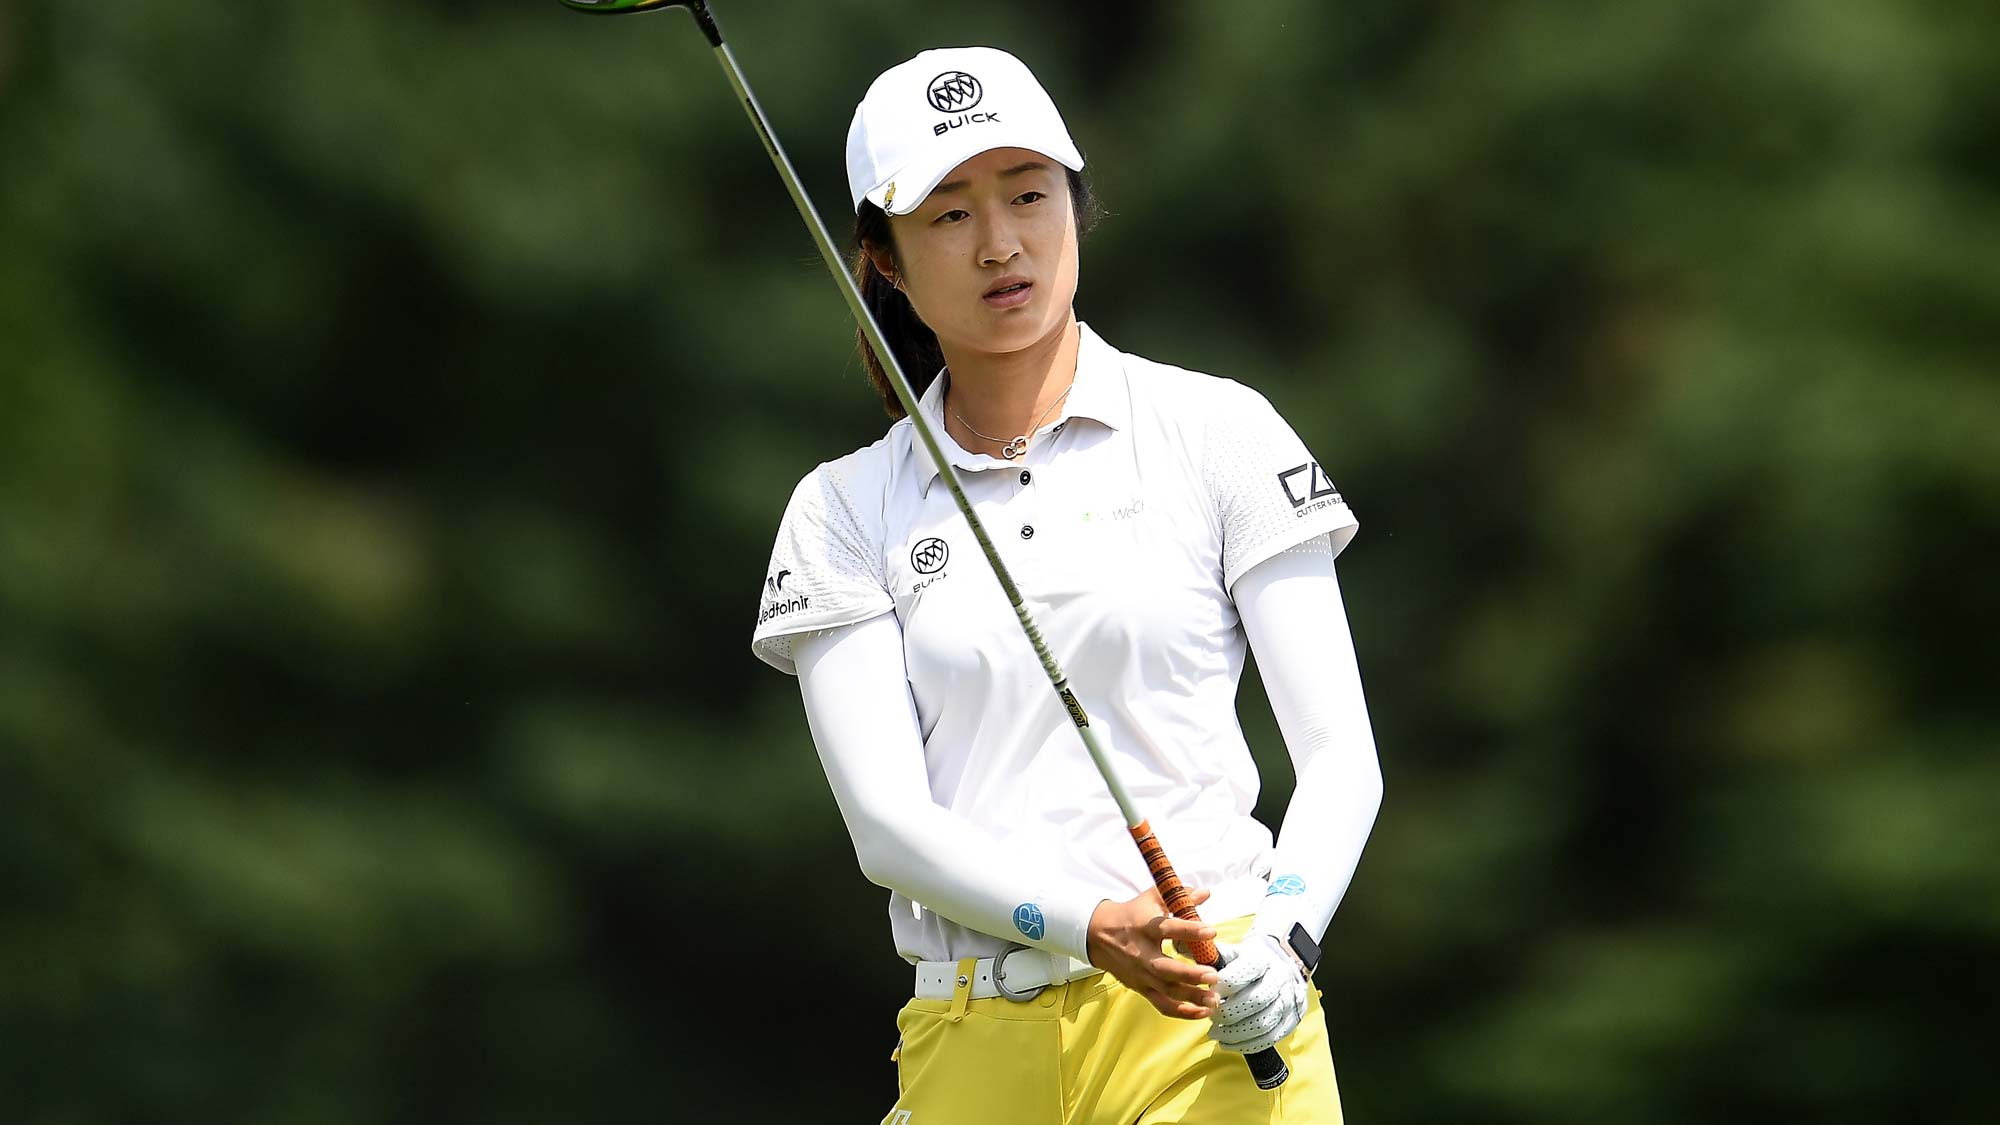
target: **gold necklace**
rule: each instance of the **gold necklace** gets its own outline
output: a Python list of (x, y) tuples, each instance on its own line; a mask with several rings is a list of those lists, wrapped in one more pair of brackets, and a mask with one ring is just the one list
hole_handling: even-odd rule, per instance
[(984, 434), (972, 426), (947, 400), (946, 407), (956, 419), (970, 432), (986, 441), (1002, 445), (1001, 456), (1008, 460), (1016, 459), (1026, 451), (1030, 440), (1030, 435), (1039, 430), (1040, 426), (1060, 403), (1064, 401), (1074, 384), (1074, 375), (1071, 382), (1026, 432), (1011, 439), (999, 438)]

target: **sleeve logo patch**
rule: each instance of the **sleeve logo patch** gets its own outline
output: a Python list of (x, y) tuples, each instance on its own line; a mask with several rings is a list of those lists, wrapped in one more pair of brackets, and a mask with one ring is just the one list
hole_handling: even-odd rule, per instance
[(787, 597), (781, 596), (779, 600), (766, 603), (761, 607), (758, 619), (759, 627), (779, 617), (806, 610), (811, 606), (809, 597), (802, 595)]
[(759, 628), (778, 617), (809, 610), (810, 598), (794, 590), (787, 592), (784, 581), (794, 572), (782, 568), (765, 578), (765, 585), (770, 598), (761, 605), (757, 621)]
[[(1331, 497), (1335, 502), (1339, 502), (1340, 496), (1333, 484), (1316, 462), (1308, 462), (1276, 474), (1280, 485), (1292, 507), (1296, 509), (1312, 501)], [(1307, 491), (1302, 495), (1295, 486), (1296, 479), (1305, 476), (1304, 484)]]
[(1035, 903), (1024, 903), (1016, 907), (1013, 916), (1014, 925), (1025, 937), (1032, 941), (1038, 941), (1043, 938), (1045, 930), (1044, 916)]
[(1290, 896), (1302, 895), (1307, 887), (1302, 878), (1294, 874), (1285, 874), (1272, 880), (1265, 893), (1266, 897), (1277, 895)]

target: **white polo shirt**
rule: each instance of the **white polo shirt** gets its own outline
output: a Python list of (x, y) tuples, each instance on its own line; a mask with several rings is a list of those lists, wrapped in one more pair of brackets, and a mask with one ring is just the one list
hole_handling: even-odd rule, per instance
[[(1288, 547), (1328, 534), (1336, 554), (1355, 532), (1357, 521), (1312, 454), (1261, 394), (1241, 384), (1120, 353), (1083, 326), (1076, 379), (1063, 411), (1015, 462), (964, 451), (946, 434), (939, 407), (946, 380), (936, 379), (919, 402), (1141, 814), (1148, 817), (1185, 881), (1214, 890), (1204, 914), (1221, 919), (1255, 911), (1270, 870), (1271, 832), (1251, 815), (1260, 782), (1233, 706), (1247, 646), (1228, 590), (1245, 571)], [(1068, 884), (1100, 888), (1104, 898), (1128, 899), (1152, 884), (1115, 805), (1023, 635), (1003, 593), (906, 418), (878, 442), (809, 472), (795, 490), (777, 536), (752, 646), (759, 658), (792, 674), (791, 637), (894, 613), (899, 624), (933, 800)], [(890, 909), (898, 950), (931, 961), (992, 953), (1000, 944), (893, 894)]]

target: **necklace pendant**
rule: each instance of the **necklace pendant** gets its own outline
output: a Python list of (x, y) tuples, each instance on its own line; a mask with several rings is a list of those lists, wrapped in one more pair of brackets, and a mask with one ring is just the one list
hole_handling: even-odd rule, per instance
[(1026, 450), (1029, 440), (1026, 435), (1021, 435), (1007, 442), (1001, 451), (1003, 458), (1010, 460), (1018, 458)]

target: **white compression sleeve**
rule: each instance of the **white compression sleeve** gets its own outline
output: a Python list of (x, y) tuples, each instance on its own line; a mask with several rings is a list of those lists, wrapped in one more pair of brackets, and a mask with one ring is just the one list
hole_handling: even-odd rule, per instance
[(793, 651), (811, 733), (865, 877), (962, 925), (1006, 940), (1026, 941), (1013, 922), (1019, 904), (1036, 903), (1044, 916), (1044, 938), (1029, 944), (1087, 961), (1087, 929), (1092, 912), (1107, 896), (1076, 881), (1026, 864), (977, 826), (936, 803), (930, 791), (918, 716), (908, 686), (901, 627), (893, 614), (885, 613), (863, 621), (794, 638)]
[(1333, 552), (1323, 535), (1257, 564), (1238, 579), (1232, 593), (1296, 773), (1296, 786), (1277, 841), (1271, 885), (1256, 918), (1254, 930), (1284, 939), (1296, 922), (1317, 940), (1321, 938), (1352, 878), (1381, 801), (1382, 781), (1351, 637), (1335, 576)]

